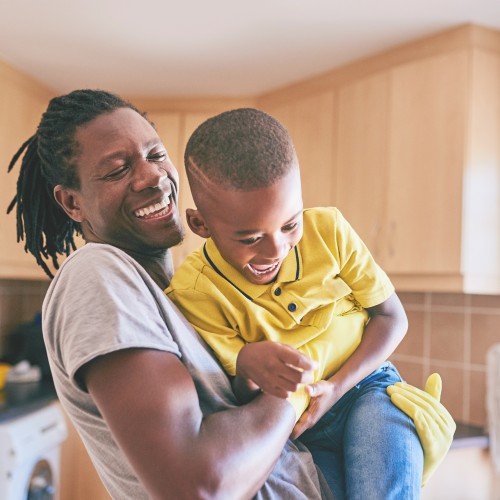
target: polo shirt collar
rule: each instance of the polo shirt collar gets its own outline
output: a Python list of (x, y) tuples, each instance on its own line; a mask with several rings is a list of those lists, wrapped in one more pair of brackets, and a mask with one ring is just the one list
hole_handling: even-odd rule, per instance
[(282, 283), (295, 281), (301, 279), (302, 275), (302, 262), (299, 245), (292, 249), (283, 261), (276, 280), (273, 283), (261, 285), (251, 283), (222, 258), (213, 240), (209, 238), (204, 245), (203, 250), (204, 255), (208, 262), (208, 265), (214, 269), (219, 275), (228, 281), (244, 295), (251, 300), (259, 297), (264, 293), (276, 282)]

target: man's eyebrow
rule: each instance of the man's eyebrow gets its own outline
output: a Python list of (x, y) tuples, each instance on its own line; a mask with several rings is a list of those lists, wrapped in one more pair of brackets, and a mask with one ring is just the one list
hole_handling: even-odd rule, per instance
[[(261, 232), (260, 231), (256, 229), (251, 229), (249, 230), (243, 230), (235, 231), (235, 235), (238, 236), (242, 236), (251, 235), (257, 233)], [(300, 215), (303, 211), (302, 209), (295, 214), (287, 221), (282, 225), (285, 226), (291, 222)]]
[(107, 155), (103, 157), (99, 160), (98, 165), (103, 165), (107, 163), (116, 159), (120, 159), (126, 156), (126, 152), (121, 150), (120, 151), (116, 151)]

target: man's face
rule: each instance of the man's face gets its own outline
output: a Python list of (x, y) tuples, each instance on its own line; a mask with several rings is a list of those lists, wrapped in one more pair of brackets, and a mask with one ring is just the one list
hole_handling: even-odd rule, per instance
[(121, 108), (100, 116), (78, 129), (75, 136), (80, 151), (76, 158), (80, 187), (74, 194), (86, 241), (108, 243), (128, 251), (142, 253), (160, 252), (182, 241), (183, 230), (177, 207), (178, 174), (156, 132), (149, 122), (136, 112), (127, 108)]
[(287, 175), (271, 186), (251, 191), (232, 191), (223, 189), (216, 185), (211, 186), (204, 198), (203, 207), (199, 212), (211, 236), (224, 259), (252, 283), (259, 284), (269, 283), (275, 279), (283, 260), (289, 252), (299, 241), (302, 235), (302, 212), (303, 208), (299, 168), (294, 166)]

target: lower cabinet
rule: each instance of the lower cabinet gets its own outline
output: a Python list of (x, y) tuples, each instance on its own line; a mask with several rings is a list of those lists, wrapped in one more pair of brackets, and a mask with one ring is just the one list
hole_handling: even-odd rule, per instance
[(109, 500), (111, 499), (100, 479), (80, 438), (75, 428), (66, 415), (66, 423), (68, 430), (68, 436), (61, 449), (61, 465), (60, 488), (59, 500)]

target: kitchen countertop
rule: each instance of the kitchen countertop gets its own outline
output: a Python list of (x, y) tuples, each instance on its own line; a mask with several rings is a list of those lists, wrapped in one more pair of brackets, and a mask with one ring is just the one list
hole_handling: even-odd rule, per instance
[(469, 447), (484, 448), (489, 448), (489, 438), (487, 432), (483, 427), (457, 422), (457, 427), (451, 447), (452, 449)]
[(38, 382), (8, 382), (0, 393), (0, 423), (16, 418), (36, 410), (56, 400), (57, 396), (55, 390), (52, 380), (48, 379)]

